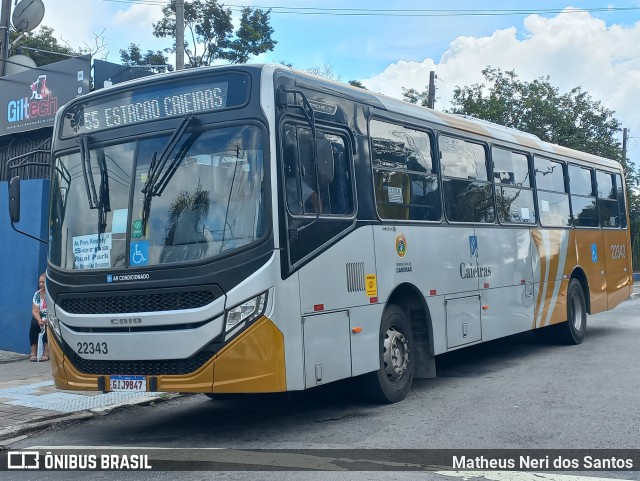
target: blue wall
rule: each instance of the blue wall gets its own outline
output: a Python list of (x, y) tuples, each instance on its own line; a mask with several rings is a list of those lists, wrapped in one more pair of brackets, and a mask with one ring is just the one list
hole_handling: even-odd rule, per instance
[[(8, 182), (0, 182), (0, 350), (4, 350), (22, 353), (29, 353), (28, 331), (31, 319), (31, 309), (33, 294), (38, 289), (37, 282), (40, 273), (44, 272), (46, 267), (47, 245), (18, 233), (11, 228), (8, 210)], [(48, 239), (47, 228), (49, 179), (23, 180), (21, 184), (21, 220), (16, 226), (20, 229), (43, 239)]]

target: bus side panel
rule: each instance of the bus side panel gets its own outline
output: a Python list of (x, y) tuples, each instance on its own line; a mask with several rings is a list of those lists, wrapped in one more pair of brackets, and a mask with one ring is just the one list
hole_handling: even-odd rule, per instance
[[(370, 372), (379, 368), (379, 334), (382, 306), (370, 308), (385, 300), (388, 293), (380, 290), (377, 276), (376, 263), (371, 225), (357, 229), (340, 240), (300, 269), (299, 274), (301, 312), (304, 318), (304, 338), (305, 386), (310, 387), (320, 383), (314, 378), (322, 373), (322, 383)], [(351, 330), (357, 327), (362, 329), (356, 333)], [(337, 350), (330, 346), (341, 346)], [(344, 311), (339, 316), (336, 311)]]
[(471, 274), (471, 269), (476, 266), (475, 251), (472, 247), (472, 239), (476, 237), (473, 226), (405, 226), (382, 225), (374, 227), (375, 249), (377, 258), (379, 299), (383, 303), (397, 286), (403, 283), (409, 283), (418, 287), (424, 296), (440, 295), (478, 291), (478, 277)]
[(610, 230), (608, 229), (604, 231), (604, 250), (603, 254), (605, 258), (607, 283), (607, 307), (611, 309), (629, 297), (632, 291), (633, 281), (631, 263), (631, 251), (629, 235), (627, 230)]
[(531, 233), (534, 248), (532, 257), (534, 277), (534, 293), (535, 303), (533, 328), (538, 328), (566, 320), (566, 289), (569, 281), (563, 277), (569, 265), (570, 271), (576, 264), (576, 256), (572, 241), (573, 237), (573, 231), (566, 229), (533, 229)]
[(378, 297), (379, 302), (384, 300), (384, 293), (378, 292), (376, 296), (367, 295), (365, 281), (366, 275), (376, 275), (376, 267), (375, 256), (372, 239), (372, 226), (365, 226), (354, 231), (323, 252), (301, 268), (299, 272), (300, 282), (300, 301), (303, 315), (326, 311), (340, 310), (360, 305), (369, 305), (371, 297)]
[(534, 311), (532, 255), (531, 236), (528, 228), (487, 228), (475, 227), (478, 240), (478, 262), (479, 270), (484, 276), (480, 278), (480, 289), (482, 304), (482, 341), (494, 339), (531, 329)]
[[(577, 257), (576, 265), (580, 266), (585, 272), (589, 286), (590, 304), (592, 314), (603, 311), (607, 309), (607, 281), (605, 263), (605, 251), (603, 243), (603, 232), (599, 229), (595, 230), (589, 229), (575, 229), (575, 242)], [(571, 274), (571, 266), (569, 265), (565, 271), (567, 275)]]
[[(423, 225), (385, 225), (375, 226), (374, 230), (378, 275), (378, 289), (381, 302), (385, 302), (394, 290), (401, 284), (409, 284), (415, 286), (426, 299), (432, 324), (434, 354), (439, 354), (448, 350), (446, 305), (445, 298), (462, 297), (468, 294), (478, 294), (478, 284), (476, 256), (477, 250), (475, 231), (473, 226)], [(478, 324), (479, 329), (480, 317), (479, 312), (477, 316), (470, 316), (469, 322)]]

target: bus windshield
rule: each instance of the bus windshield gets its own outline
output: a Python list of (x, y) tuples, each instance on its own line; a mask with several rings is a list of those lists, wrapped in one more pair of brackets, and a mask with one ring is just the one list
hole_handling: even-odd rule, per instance
[(62, 155), (55, 159), (52, 180), (50, 243), (49, 258), (53, 265), (69, 270), (131, 268), (208, 259), (254, 242), (264, 234), (265, 208), (263, 184), (264, 173), (262, 133), (257, 126), (245, 125), (211, 130), (186, 132), (186, 128), (160, 136), (117, 144), (95, 145), (79, 140), (81, 147), (78, 152)]

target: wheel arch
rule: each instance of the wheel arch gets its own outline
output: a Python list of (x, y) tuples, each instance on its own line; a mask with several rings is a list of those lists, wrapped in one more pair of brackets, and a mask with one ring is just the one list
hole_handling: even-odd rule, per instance
[(570, 279), (575, 279), (579, 281), (583, 292), (586, 304), (586, 310), (588, 314), (591, 314), (591, 299), (589, 285), (586, 274), (580, 266), (576, 266), (571, 275)]
[(415, 378), (430, 378), (435, 377), (434, 341), (432, 320), (428, 306), (424, 297), (419, 289), (414, 285), (407, 282), (399, 285), (393, 290), (387, 301), (387, 305), (392, 304), (397, 305), (403, 309), (409, 317), (411, 323), (416, 353), (416, 367)]

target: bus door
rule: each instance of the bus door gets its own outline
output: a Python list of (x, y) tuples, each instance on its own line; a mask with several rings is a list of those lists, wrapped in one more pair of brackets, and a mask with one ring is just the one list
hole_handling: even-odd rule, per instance
[[(354, 179), (349, 138), (346, 133), (317, 127), (314, 140), (310, 126), (293, 121), (282, 125), (283, 176), (287, 235), (288, 270), (298, 276), (300, 292), (300, 306), (303, 324), (305, 387), (310, 387), (374, 370), (378, 362), (377, 352), (378, 332), (375, 316), (364, 314), (362, 308), (372, 306), (365, 282), (367, 276), (375, 275), (375, 264), (371, 228), (358, 229), (345, 234), (353, 228), (355, 221)], [(362, 328), (362, 334), (354, 338), (352, 331), (356, 327)]]

